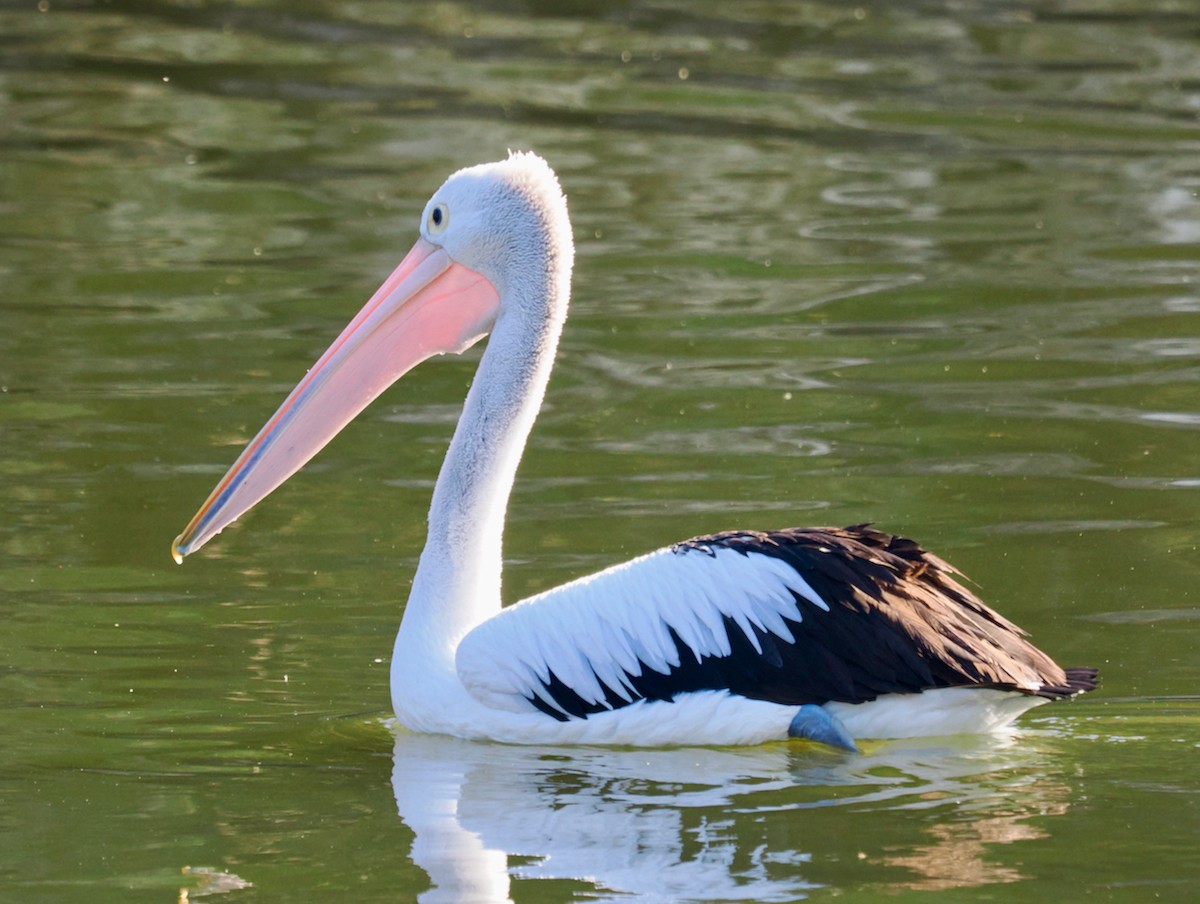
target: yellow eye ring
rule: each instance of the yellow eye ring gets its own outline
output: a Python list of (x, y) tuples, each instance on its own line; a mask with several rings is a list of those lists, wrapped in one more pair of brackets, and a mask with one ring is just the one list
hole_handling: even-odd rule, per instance
[(448, 226), (449, 222), (449, 210), (447, 205), (443, 203), (439, 203), (434, 206), (430, 212), (427, 223), (427, 228), (431, 234), (440, 234), (444, 232)]

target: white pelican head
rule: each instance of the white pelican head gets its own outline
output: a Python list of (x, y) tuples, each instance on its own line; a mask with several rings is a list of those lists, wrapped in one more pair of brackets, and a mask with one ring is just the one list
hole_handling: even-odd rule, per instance
[(386, 388), (419, 363), (436, 354), (461, 353), (494, 329), (498, 319), (519, 313), (520, 329), (534, 330), (549, 324), (555, 337), (565, 316), (574, 251), (565, 198), (551, 167), (535, 154), (517, 151), (504, 160), (459, 170), (442, 185), (424, 208), (418, 242), (251, 441), (171, 548), (176, 562), (197, 549), (290, 477)]

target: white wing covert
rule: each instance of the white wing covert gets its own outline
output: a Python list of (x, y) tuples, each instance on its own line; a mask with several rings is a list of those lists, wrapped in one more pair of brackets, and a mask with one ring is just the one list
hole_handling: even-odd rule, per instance
[(562, 720), (616, 708), (644, 698), (668, 699), (676, 693), (724, 684), (718, 677), (695, 675), (702, 662), (720, 661), (748, 648), (761, 657), (763, 637), (769, 635), (788, 645), (795, 641), (788, 624), (802, 622), (799, 600), (828, 612), (828, 606), (791, 565), (779, 559), (717, 546), (700, 550), (681, 546), (657, 551), (546, 592), (508, 608), (465, 635), (456, 654), (457, 671), (468, 692), (490, 707), (519, 712), (540, 710)]

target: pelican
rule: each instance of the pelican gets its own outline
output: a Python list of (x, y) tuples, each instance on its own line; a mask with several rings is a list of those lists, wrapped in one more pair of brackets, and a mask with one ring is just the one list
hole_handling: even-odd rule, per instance
[(855, 751), (859, 739), (1000, 731), (1030, 707), (1094, 689), (1096, 669), (1061, 667), (956, 580), (950, 566), (912, 541), (866, 526), (726, 532), (687, 540), (501, 608), (502, 532), (515, 473), (544, 395), (568, 309), (574, 248), (566, 200), (551, 166), (531, 152), (510, 153), (506, 160), (456, 171), (426, 204), (415, 246), (249, 443), (171, 548), (176, 561), (195, 551), (292, 475), (389, 385), (431, 355), (461, 352), (490, 335), (433, 491), (427, 536), (393, 650), (389, 686), (398, 722), (415, 731), (513, 743), (645, 745), (747, 745), (795, 736)]

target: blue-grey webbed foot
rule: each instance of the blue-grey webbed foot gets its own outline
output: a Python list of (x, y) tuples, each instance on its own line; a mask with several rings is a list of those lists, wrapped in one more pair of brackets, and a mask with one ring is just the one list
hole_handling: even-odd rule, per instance
[(853, 738), (847, 731), (840, 721), (821, 706), (814, 704), (801, 705), (789, 726), (788, 733), (789, 737), (803, 738), (858, 753), (858, 748)]

